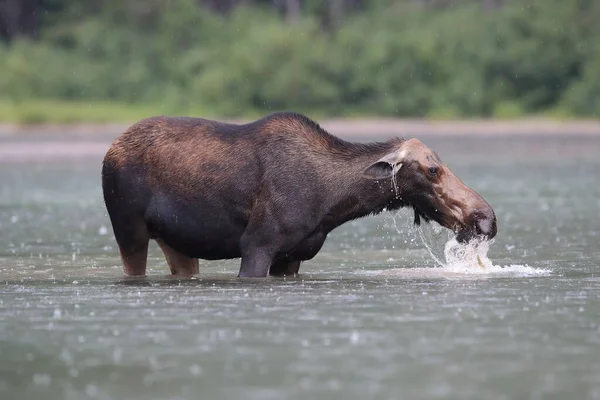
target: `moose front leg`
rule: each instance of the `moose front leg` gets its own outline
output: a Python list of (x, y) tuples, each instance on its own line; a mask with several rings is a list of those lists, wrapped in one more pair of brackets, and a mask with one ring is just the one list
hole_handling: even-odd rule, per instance
[(297, 260), (298, 261), (290, 261), (285, 259), (276, 262), (272, 264), (268, 273), (272, 276), (292, 276), (297, 275), (300, 267), (301, 261)]
[(243, 252), (240, 270), (238, 276), (243, 278), (260, 277), (266, 277), (273, 262), (273, 256), (265, 249), (249, 249)]

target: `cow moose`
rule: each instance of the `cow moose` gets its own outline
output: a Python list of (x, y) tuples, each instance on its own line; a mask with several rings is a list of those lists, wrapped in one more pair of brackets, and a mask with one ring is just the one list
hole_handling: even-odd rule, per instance
[(458, 179), (433, 151), (418, 140), (394, 138), (384, 142), (354, 143), (343, 140), (327, 132), (315, 122), (299, 113), (274, 113), (248, 124), (232, 124), (197, 118), (169, 117), (150, 117), (134, 124), (115, 140), (104, 158), (102, 170), (103, 195), (126, 275), (145, 275), (149, 240), (154, 239), (163, 251), (172, 274), (186, 276), (200, 273), (198, 259), (212, 260), (242, 258), (238, 277), (256, 277), (293, 275), (298, 273), (301, 261), (312, 259), (319, 251), (330, 232), (347, 221), (405, 207), (414, 208), (415, 223), (432, 220), (455, 232), (459, 241), (465, 242), (476, 236), (492, 238), (497, 234), (496, 216), (488, 203)]

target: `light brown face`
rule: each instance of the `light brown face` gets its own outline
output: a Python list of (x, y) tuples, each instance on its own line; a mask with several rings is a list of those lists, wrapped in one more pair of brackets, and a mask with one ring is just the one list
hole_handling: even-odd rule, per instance
[(419, 223), (420, 219), (433, 220), (445, 227), (454, 231), (457, 235), (457, 240), (464, 242), (476, 236), (481, 236), (492, 239), (497, 233), (497, 226), (496, 217), (492, 208), (481, 196), (467, 186), (442, 162), (438, 156), (419, 140), (415, 139), (410, 139), (402, 143), (401, 147), (393, 153), (388, 155), (375, 164), (381, 166), (381, 162), (389, 164), (393, 171), (397, 171), (396, 176), (399, 192), (406, 205), (414, 207), (415, 213), (415, 223)]

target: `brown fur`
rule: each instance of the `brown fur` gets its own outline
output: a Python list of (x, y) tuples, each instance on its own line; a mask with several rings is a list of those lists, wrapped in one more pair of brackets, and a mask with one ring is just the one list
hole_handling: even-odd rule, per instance
[[(415, 207), (415, 216), (433, 219), (452, 229), (458, 226), (471, 234), (481, 219), (486, 221), (486, 232), (495, 232), (495, 217), (488, 204), (454, 176), (437, 155), (416, 139), (406, 140), (395, 138), (379, 143), (350, 143), (331, 135), (314, 122), (300, 114), (280, 113), (243, 125), (226, 124), (203, 119), (155, 117), (143, 120), (133, 125), (116, 140), (105, 156), (103, 170), (103, 188), (105, 200), (128, 275), (145, 273), (145, 253), (149, 238), (156, 239), (163, 251), (173, 274), (190, 275), (198, 273), (198, 258), (215, 259), (243, 257), (239, 276), (264, 276), (270, 269), (273, 275), (296, 274), (301, 261), (311, 259), (318, 252), (330, 231), (349, 220), (405, 206)], [(438, 175), (432, 176), (427, 172), (433, 166), (438, 166)]]
[(157, 239), (156, 242), (164, 253), (171, 272), (173, 275), (186, 276), (191, 276), (199, 274), (199, 263), (198, 259), (188, 257), (178, 252), (167, 245), (164, 241)]

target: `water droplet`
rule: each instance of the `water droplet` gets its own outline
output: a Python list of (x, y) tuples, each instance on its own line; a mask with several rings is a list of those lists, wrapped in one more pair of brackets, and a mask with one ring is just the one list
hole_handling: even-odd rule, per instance
[(49, 385), (51, 382), (51, 378), (48, 374), (44, 373), (35, 373), (33, 376), (33, 383), (36, 385)]
[(121, 362), (122, 356), (122, 349), (118, 348), (113, 351), (113, 361), (115, 364), (119, 364)]
[(85, 388), (85, 394), (89, 397), (93, 397), (97, 395), (98, 393), (98, 389), (95, 385), (91, 384), (87, 384)]
[(194, 376), (198, 376), (202, 374), (202, 369), (199, 365), (195, 364), (192, 364), (189, 369), (190, 373)]

